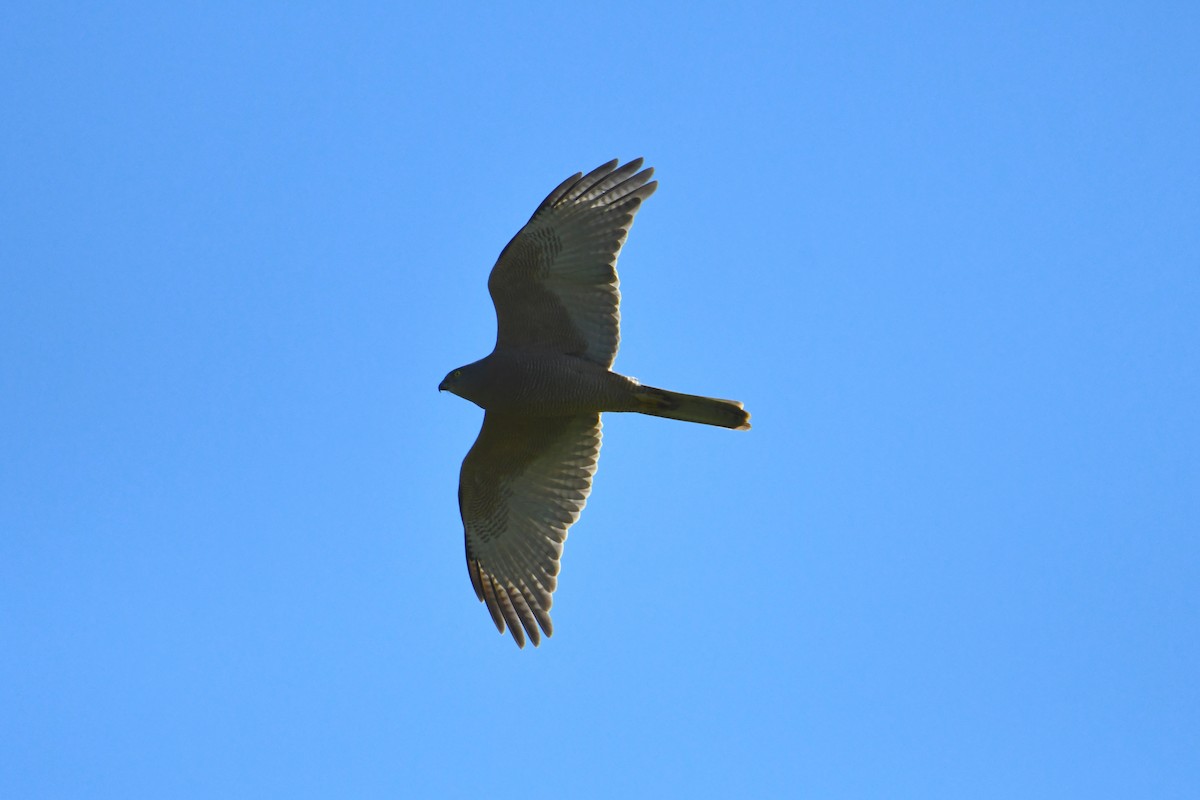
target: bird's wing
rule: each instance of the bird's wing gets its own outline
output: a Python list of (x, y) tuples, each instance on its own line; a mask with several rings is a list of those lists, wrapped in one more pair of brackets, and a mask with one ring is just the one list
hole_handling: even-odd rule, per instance
[(462, 464), (458, 501), (465, 530), (467, 566), (478, 600), (485, 602), (498, 629), (503, 633), (506, 623), (519, 647), (525, 644), (524, 628), (535, 646), (540, 642), (538, 626), (549, 636), (553, 630), (549, 613), (564, 540), (585, 505), (597, 464), (601, 438), (599, 414), (548, 418), (524, 417), (487, 412), (478, 438)]
[(613, 363), (619, 343), (619, 293), (616, 261), (640, 204), (656, 190), (657, 182), (650, 181), (654, 169), (639, 170), (643, 162), (640, 158), (619, 167), (616, 159), (584, 175), (576, 174), (562, 183), (544, 200), (521, 231), (505, 247), (491, 273), (488, 284), (498, 319), (497, 347), (518, 347), (578, 355), (608, 368)]

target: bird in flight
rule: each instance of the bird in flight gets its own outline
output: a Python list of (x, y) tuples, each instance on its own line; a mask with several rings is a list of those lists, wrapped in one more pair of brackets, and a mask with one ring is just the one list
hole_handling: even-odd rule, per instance
[(468, 571), (478, 600), (485, 603), (499, 632), (508, 628), (519, 647), (524, 647), (526, 633), (535, 646), (554, 631), (549, 613), (566, 534), (585, 506), (597, 465), (601, 438), (601, 412), (633, 412), (739, 430), (751, 428), (741, 402), (682, 394), (647, 386), (610, 370), (618, 348), (620, 295), (615, 264), (640, 204), (656, 191), (652, 170), (639, 158), (619, 167), (616, 159), (586, 174), (573, 174), (550, 193), (500, 255), (487, 281), (499, 324), (495, 348), (488, 357), (451, 371), (438, 386), (485, 409), (482, 430), (461, 466), (458, 501), (465, 534)]

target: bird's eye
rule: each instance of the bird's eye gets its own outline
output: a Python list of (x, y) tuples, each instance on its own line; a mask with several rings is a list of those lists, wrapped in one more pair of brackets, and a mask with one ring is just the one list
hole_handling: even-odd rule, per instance
[(460, 369), (456, 369), (452, 374), (452, 378), (456, 379), (460, 378), (462, 374), (462, 370)]

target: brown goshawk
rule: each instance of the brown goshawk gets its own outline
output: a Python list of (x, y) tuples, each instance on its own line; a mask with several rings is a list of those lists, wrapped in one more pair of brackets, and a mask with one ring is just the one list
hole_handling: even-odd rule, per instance
[(485, 603), (499, 632), (509, 629), (518, 646), (524, 647), (526, 632), (535, 646), (553, 631), (549, 613), (567, 529), (578, 519), (590, 492), (601, 443), (601, 412), (633, 412), (741, 430), (751, 427), (741, 402), (682, 394), (646, 386), (610, 370), (618, 348), (620, 295), (615, 265), (638, 208), (658, 187), (638, 158), (620, 167), (615, 159), (585, 175), (575, 174), (553, 190), (502, 252), (487, 282), (498, 320), (497, 342), (490, 356), (450, 372), (438, 387), (478, 404), (486, 412), (480, 434), (462, 464), (458, 498), (465, 534), (469, 575), (478, 599)]

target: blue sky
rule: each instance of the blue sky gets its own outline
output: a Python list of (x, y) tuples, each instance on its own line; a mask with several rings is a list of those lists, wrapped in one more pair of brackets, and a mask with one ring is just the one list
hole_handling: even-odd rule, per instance
[[(0, 18), (0, 610), (0, 796), (17, 798), (797, 796), (830, 798), (1195, 797), (1200, 790), (1200, 369), (1200, 14), (1194, 4), (618, 4), (495, 7), (382, 4), (5, 4)], [(592, 500), (567, 544), (550, 641), (521, 652), (496, 632), (468, 584), (455, 499), (457, 472), (482, 413), (435, 387), (447, 370), (487, 354), (495, 331), (485, 280), (496, 255), (547, 192), (572, 172), (642, 155), (658, 170), (659, 192), (644, 206), (622, 258), (623, 346), (615, 367), (656, 386), (745, 400), (756, 427), (747, 434), (611, 414)]]

